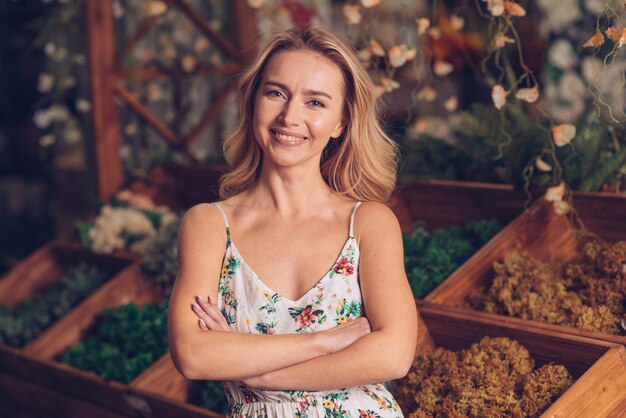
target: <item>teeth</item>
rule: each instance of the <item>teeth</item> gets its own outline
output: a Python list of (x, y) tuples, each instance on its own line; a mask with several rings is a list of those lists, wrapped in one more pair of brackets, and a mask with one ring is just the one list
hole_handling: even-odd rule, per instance
[(281, 140), (286, 142), (297, 143), (295, 142), (300, 142), (304, 140), (304, 138), (293, 136), (281, 134), (281, 133), (274, 131), (275, 136)]

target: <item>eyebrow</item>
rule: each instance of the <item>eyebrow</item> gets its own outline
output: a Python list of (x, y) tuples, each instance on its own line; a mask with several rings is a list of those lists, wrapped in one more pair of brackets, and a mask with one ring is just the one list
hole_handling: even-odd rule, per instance
[[(331, 96), (327, 93), (325, 92), (308, 89), (304, 91), (304, 94), (308, 96), (322, 96), (326, 97), (331, 100), (333, 100)], [(284, 90), (289, 91), (288, 87), (285, 85), (281, 83), (272, 81), (267, 81), (263, 84), (265, 85), (269, 85), (278, 87)]]

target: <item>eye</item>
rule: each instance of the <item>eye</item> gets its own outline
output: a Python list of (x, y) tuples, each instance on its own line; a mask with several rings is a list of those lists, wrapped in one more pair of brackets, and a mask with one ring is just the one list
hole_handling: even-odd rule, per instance
[(314, 107), (325, 107), (325, 104), (322, 102), (316, 99), (313, 99), (309, 101), (309, 105), (310, 104)]
[(265, 93), (268, 97), (277, 98), (279, 98), (284, 97), (283, 93), (277, 90), (270, 90)]

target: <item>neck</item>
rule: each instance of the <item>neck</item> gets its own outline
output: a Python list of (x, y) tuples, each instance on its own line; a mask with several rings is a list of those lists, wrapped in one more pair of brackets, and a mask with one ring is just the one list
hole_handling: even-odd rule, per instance
[(264, 206), (271, 205), (281, 217), (289, 218), (299, 214), (325, 206), (329, 201), (334, 193), (324, 180), (319, 169), (313, 169), (309, 166), (285, 167), (273, 167), (269, 164), (264, 164), (258, 180), (249, 191), (250, 201)]

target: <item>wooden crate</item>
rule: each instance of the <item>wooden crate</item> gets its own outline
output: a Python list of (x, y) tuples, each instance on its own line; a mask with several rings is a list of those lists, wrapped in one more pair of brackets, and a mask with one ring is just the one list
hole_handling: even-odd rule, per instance
[(198, 382), (186, 380), (176, 369), (169, 354), (164, 356), (130, 384), (132, 393), (149, 404), (149, 409), (155, 417), (162, 417), (185, 418), (192, 417), (196, 418), (205, 417), (217, 418), (223, 416), (222, 414), (191, 404), (190, 400)]
[[(472, 293), (481, 288), (488, 289), (494, 276), (493, 262), (503, 258), (505, 254), (516, 249), (525, 249), (531, 256), (546, 262), (557, 260), (564, 261), (571, 260), (576, 254), (576, 239), (574, 229), (566, 217), (557, 215), (549, 202), (542, 199), (534, 203), (528, 210), (513, 221), (424, 299), (429, 302), (453, 307), (470, 315), (471, 310), (463, 307)], [(626, 337), (600, 332), (583, 330), (537, 321), (533, 321), (481, 312), (475, 314), (487, 318), (496, 318), (501, 321), (519, 326), (531, 326), (535, 328), (600, 339), (622, 344), (626, 343)], [(611, 236), (615, 238), (622, 232), (622, 237), (626, 239), (626, 231), (621, 231), (615, 227)], [(621, 205), (626, 206), (626, 200), (620, 199)], [(626, 213), (626, 207), (623, 207), (620, 214)], [(598, 222), (595, 226), (599, 227), (603, 224)], [(610, 230), (611, 224), (604, 224)], [(600, 237), (605, 236), (601, 230)]]
[[(129, 394), (128, 385), (103, 379), (91, 373), (74, 368), (57, 361), (58, 357), (82, 339), (94, 323), (97, 317), (104, 309), (112, 308), (131, 302), (141, 305), (146, 303), (162, 301), (163, 297), (139, 271), (139, 262), (134, 262), (95, 292), (30, 343), (19, 353), (9, 352), (19, 360), (19, 368), (14, 367), (9, 371), (12, 377), (25, 380), (34, 385), (56, 393), (68, 402), (80, 404), (86, 403), (122, 416), (133, 417), (137, 416), (137, 405), (127, 398)], [(5, 353), (1, 353), (0, 357), (4, 357)]]
[(550, 362), (563, 364), (577, 381), (541, 416), (545, 418), (552, 417), (584, 418), (617, 417), (622, 416), (626, 405), (626, 349), (621, 345), (589, 338), (546, 330), (535, 329), (524, 324), (512, 324), (500, 321), (496, 318), (485, 317), (471, 312), (461, 312), (451, 308), (418, 301), (419, 321), (417, 355), (427, 353), (438, 347), (450, 350), (460, 350), (468, 347), (485, 336), (496, 337), (507, 337), (515, 340), (526, 347), (536, 362), (537, 367)]

